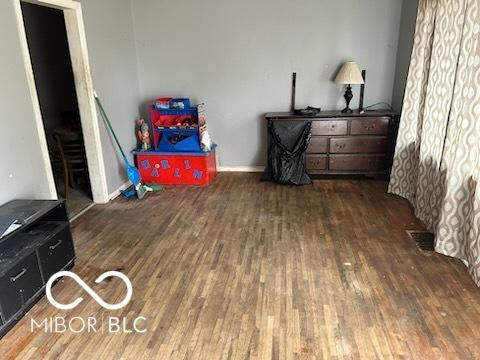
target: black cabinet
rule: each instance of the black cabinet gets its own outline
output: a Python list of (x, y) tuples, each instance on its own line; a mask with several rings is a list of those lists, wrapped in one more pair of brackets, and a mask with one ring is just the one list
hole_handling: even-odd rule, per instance
[(72, 259), (74, 256), (74, 249), (71, 235), (68, 225), (61, 226), (58, 232), (54, 233), (54, 235), (38, 249), (38, 254), (43, 277), (47, 281), (54, 274), (62, 269), (65, 265), (65, 259)]
[(37, 254), (33, 253), (21, 260), (0, 278), (0, 287), (1, 291), (0, 296), (0, 302), (3, 314), (6, 319), (10, 319), (42, 288), (43, 283), (36, 255)]
[(58, 271), (70, 269), (74, 265), (75, 252), (64, 201), (15, 200), (0, 207), (0, 338), (44, 295), (45, 286), (49, 278)]

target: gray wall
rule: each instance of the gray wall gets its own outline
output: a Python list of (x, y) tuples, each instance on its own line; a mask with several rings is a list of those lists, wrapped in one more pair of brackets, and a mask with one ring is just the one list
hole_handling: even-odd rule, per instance
[[(0, 60), (0, 204), (14, 198), (30, 198), (45, 199), (49, 195), (44, 166), (40, 153), (40, 146), (35, 128), (35, 124), (20, 47), (15, 15), (11, 1), (0, 1), (0, 42), (2, 49)], [(139, 93), (135, 48), (131, 12), (130, 0), (81, 0), (84, 18), (94, 85), (101, 98), (122, 143), (127, 150), (136, 144), (133, 131), (134, 120), (138, 113)], [(109, 192), (113, 192), (126, 181), (122, 164), (102, 124), (101, 126)]]
[[(220, 166), (252, 166), (265, 164), (265, 127), (261, 115), (268, 111), (283, 111), (289, 108), (291, 72), (297, 71), (297, 103), (300, 108), (309, 105), (320, 106), (324, 109), (339, 109), (343, 108), (343, 89), (331, 81), (340, 63), (352, 59), (367, 71), (366, 105), (383, 101), (391, 103), (402, 0), (307, 0), (303, 1), (279, 0), (206, 0), (202, 1), (192, 0), (169, 1), (165, 0), (135, 0), (132, 4), (136, 37), (141, 98), (144, 103), (160, 95), (191, 96), (194, 101), (206, 101), (210, 128), (214, 140), (219, 144), (218, 154)], [(358, 106), (358, 85), (352, 105)]]
[[(343, 89), (331, 82), (339, 64), (352, 58), (368, 71), (366, 104), (382, 101), (391, 102), (400, 23), (402, 0), (307, 0), (300, 3), (288, 0), (236, 1), (228, 0), (182, 1), (130, 0), (82, 0), (94, 84), (126, 150), (134, 146), (133, 123), (139, 108), (144, 112), (146, 102), (159, 95), (191, 96), (194, 101), (207, 101), (210, 131), (219, 146), (219, 158), (221, 166), (248, 166), (265, 164), (265, 129), (262, 114), (268, 111), (288, 110), (289, 105), (291, 72), (298, 72), (297, 106), (315, 105), (327, 109), (340, 109), (343, 105)], [(0, 5), (0, 38), (3, 50), (0, 59), (0, 203), (16, 197), (46, 198), (48, 194), (45, 171), (41, 157), (21, 54), (12, 2), (2, 1)], [(109, 192), (114, 192), (125, 180), (123, 165), (109, 137), (101, 124)], [(355, 87), (354, 105), (358, 105), (358, 87)]]
[[(130, 0), (81, 0), (85, 25), (94, 86), (100, 98), (120, 142), (127, 153), (136, 146), (136, 141), (134, 129), (135, 120), (138, 116), (138, 105), (140, 101), (136, 52)], [(99, 118), (105, 160), (108, 188), (110, 193), (116, 190), (127, 181), (125, 174), (125, 166), (111, 137), (106, 131), (103, 121)]]
[(419, 0), (403, 0), (401, 20), (397, 57), (393, 95), (392, 104), (395, 110), (401, 111), (404, 93), (408, 72), (414, 37), (417, 12)]
[(22, 198), (47, 198), (49, 194), (46, 178), (46, 173), (40, 152), (40, 145), (35, 128), (35, 122), (29, 94), (17, 29), (16, 19), (11, 1), (0, 1), (0, 42), (1, 46), (0, 55), (0, 204), (5, 202), (15, 197)]

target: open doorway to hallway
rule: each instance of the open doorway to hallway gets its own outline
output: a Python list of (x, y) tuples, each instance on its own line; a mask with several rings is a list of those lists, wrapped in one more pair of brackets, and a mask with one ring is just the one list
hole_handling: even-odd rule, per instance
[(63, 11), (49, 7), (22, 2), (21, 4), (28, 45), (35, 81), (51, 164), (58, 196), (66, 199), (69, 216), (73, 217), (89, 206), (93, 202), (79, 110)]

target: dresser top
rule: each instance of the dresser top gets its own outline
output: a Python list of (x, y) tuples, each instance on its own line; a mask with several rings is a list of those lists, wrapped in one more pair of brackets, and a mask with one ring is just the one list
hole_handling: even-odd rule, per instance
[[(8, 235), (4, 232), (15, 222), (17, 225), (21, 225), (15, 230), (17, 230), (21, 227), (29, 225), (50, 211), (63, 202), (63, 200), (14, 200), (0, 206), (0, 241)], [(17, 231), (12, 231), (8, 233), (9, 236)]]
[(265, 118), (269, 120), (278, 120), (285, 119), (292, 120), (299, 119), (297, 120), (312, 119), (344, 118), (357, 117), (377, 117), (386, 116), (390, 117), (399, 115), (395, 111), (389, 110), (367, 110), (362, 113), (355, 111), (352, 113), (343, 113), (340, 111), (321, 111), (320, 113), (313, 115), (301, 115), (293, 114), (289, 112), (271, 112), (265, 114)]

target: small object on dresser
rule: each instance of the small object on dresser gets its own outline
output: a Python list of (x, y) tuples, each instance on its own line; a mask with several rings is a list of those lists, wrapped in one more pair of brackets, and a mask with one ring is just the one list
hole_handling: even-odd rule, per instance
[(303, 109), (298, 109), (294, 111), (294, 115), (313, 116), (317, 115), (321, 112), (321, 108), (319, 108), (308, 106), (307, 108)]
[(293, 114), (295, 111), (296, 85), (296, 72), (294, 72), (293, 74), (292, 72), (292, 76), (291, 95), (291, 105), (290, 112)]

